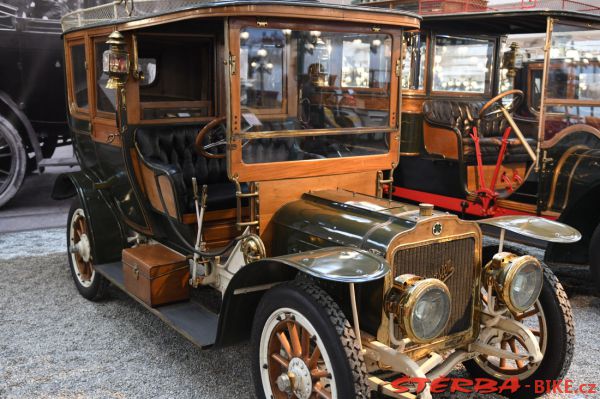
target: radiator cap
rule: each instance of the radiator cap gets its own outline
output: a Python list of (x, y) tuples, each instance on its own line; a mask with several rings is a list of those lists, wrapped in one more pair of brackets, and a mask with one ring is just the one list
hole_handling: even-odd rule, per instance
[(425, 203), (420, 203), (419, 206), (419, 216), (424, 217), (432, 216), (433, 214), (434, 205), (433, 204)]

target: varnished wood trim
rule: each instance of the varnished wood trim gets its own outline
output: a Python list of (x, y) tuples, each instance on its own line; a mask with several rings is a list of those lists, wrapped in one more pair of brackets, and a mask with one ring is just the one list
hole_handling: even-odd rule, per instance
[[(242, 158), (242, 145), (241, 140), (231, 136), (232, 149), (228, 158), (230, 178), (237, 177), (241, 182), (262, 181), (352, 173), (363, 171), (373, 171), (390, 169), (393, 163), (397, 163), (399, 155), (399, 137), (397, 125), (398, 110), (394, 104), (398, 104), (399, 92), (399, 78), (392, 72), (390, 86), (390, 128), (394, 130), (390, 144), (390, 150), (388, 154), (368, 156), (333, 159), (309, 160), (259, 164), (244, 164)], [(235, 73), (231, 78), (231, 128), (234, 134), (241, 133), (240, 76), (239, 61)], [(255, 19), (239, 18), (230, 21), (229, 34), (230, 53), (239, 56), (240, 52), (240, 43), (239, 36), (240, 30), (244, 27), (257, 24)], [(372, 33), (370, 26), (355, 26), (333, 22), (325, 24), (310, 22), (311, 29), (336, 32), (359, 32)], [(400, 59), (401, 47), (401, 31), (397, 29), (382, 27), (380, 34), (388, 34), (392, 39), (392, 49), (391, 62), (395, 65), (396, 60)], [(304, 21), (287, 21), (273, 18), (268, 20), (270, 28), (290, 28), (307, 29)]]
[(402, 105), (402, 112), (407, 113), (422, 114), (423, 110), (423, 105), (426, 99), (425, 97), (409, 97), (403, 96)]
[(116, 127), (115, 121), (107, 120), (106, 119), (94, 118), (92, 124), (92, 140), (99, 143), (106, 144), (117, 147), (121, 147), (122, 143), (121, 138)]
[(459, 139), (457, 134), (453, 130), (432, 126), (427, 123), (424, 123), (423, 134), (424, 145), (428, 153), (441, 155), (448, 159), (459, 159)]

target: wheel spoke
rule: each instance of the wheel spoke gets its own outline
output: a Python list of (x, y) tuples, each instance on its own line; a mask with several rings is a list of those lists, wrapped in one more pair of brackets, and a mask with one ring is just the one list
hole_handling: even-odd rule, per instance
[(283, 367), (287, 369), (289, 366), (289, 361), (279, 354), (277, 353), (273, 353), (274, 354), (271, 354), (272, 359), (273, 359), (277, 362)]
[(314, 392), (316, 392), (317, 393), (319, 397), (326, 399), (331, 399), (331, 393), (326, 390), (320, 382), (317, 382), (313, 387)]
[(539, 311), (538, 309), (534, 308), (530, 310), (514, 317), (518, 321), (525, 319), (537, 314)]
[(308, 361), (309, 352), (310, 346), (310, 336), (308, 332), (305, 328), (301, 327), (301, 349), (304, 362)]
[[(500, 358), (499, 365), (500, 368), (502, 369), (506, 368), (506, 358)], [(506, 341), (502, 341), (501, 345), (501, 349), (504, 350), (508, 349), (507, 348), (507, 344)]]
[(7, 175), (10, 175), (10, 172), (3, 169), (0, 169), (0, 173)]
[(277, 335), (282, 347), (290, 359), (291, 357), (292, 359), (292, 352), (290, 344), (284, 332), (278, 332)]
[(531, 332), (534, 336), (541, 337), (541, 331), (537, 329), (530, 329)]
[[(518, 347), (517, 347), (515, 338), (513, 337), (510, 341), (509, 339), (509, 344), (512, 352), (516, 354), (520, 354), (519, 353)], [(524, 368), (524, 362), (521, 360), (515, 360), (515, 362), (518, 368), (520, 369)]]
[(315, 344), (315, 348), (307, 364), (310, 370), (315, 369), (317, 366), (318, 361), (321, 355), (320, 348), (316, 345)]
[(330, 378), (331, 378), (331, 374), (326, 370), (320, 369), (313, 369), (315, 370), (311, 370), (311, 376), (313, 379)]
[(297, 324), (293, 322), (288, 322), (287, 324), (292, 346), (293, 352), (294, 357), (301, 357), (302, 355), (302, 349), (300, 341), (300, 336), (298, 331)]
[(6, 153), (4, 154), (0, 154), (0, 158), (3, 158), (10, 157), (13, 155), (10, 153)]

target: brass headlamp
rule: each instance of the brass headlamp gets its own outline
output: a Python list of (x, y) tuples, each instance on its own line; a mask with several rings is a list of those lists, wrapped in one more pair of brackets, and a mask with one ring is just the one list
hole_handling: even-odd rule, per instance
[(128, 78), (130, 68), (129, 55), (125, 49), (126, 43), (124, 36), (118, 31), (115, 31), (110, 34), (106, 43), (109, 45), (109, 50), (108, 69), (109, 79), (106, 85), (107, 89), (117, 89), (120, 87), (124, 86)]
[(427, 343), (438, 337), (444, 330), (449, 320), (451, 303), (450, 293), (447, 287), (441, 280), (433, 278), (424, 278), (409, 274), (396, 277), (394, 286), (388, 291), (384, 303), (386, 313), (396, 316), (404, 336), (416, 343)]
[(486, 268), (486, 273), (493, 278), (494, 286), (497, 293), (502, 302), (506, 305), (511, 312), (516, 314), (524, 312), (531, 308), (540, 295), (543, 283), (543, 271), (540, 262), (532, 256), (528, 255), (520, 256), (507, 252), (501, 252), (496, 254)]

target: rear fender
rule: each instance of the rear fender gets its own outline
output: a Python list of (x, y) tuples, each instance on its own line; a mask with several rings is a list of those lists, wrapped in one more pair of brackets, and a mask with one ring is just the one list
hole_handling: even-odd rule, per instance
[(12, 100), (8, 94), (3, 91), (0, 91), (0, 113), (8, 119), (15, 127), (26, 145), (30, 146), (35, 153), (36, 165), (40, 163), (43, 158), (40, 142), (34, 129), (26, 115), (22, 112), (16, 103)]
[(244, 340), (248, 338), (255, 312), (262, 296), (268, 289), (277, 284), (294, 279), (300, 273), (311, 276), (317, 279), (335, 283), (366, 283), (378, 280), (385, 276), (390, 270), (389, 266), (385, 260), (368, 252), (347, 247), (332, 247), (272, 258), (268, 258), (246, 265), (235, 274), (228, 286), (224, 295), (217, 334), (216, 346), (223, 346), (230, 345)]
[(60, 174), (55, 183), (52, 194), (52, 199), (65, 199), (77, 195), (82, 205), (87, 219), (94, 263), (99, 264), (119, 261), (121, 257), (121, 251), (126, 245), (126, 233), (117, 216), (117, 212), (112, 205), (102, 194), (100, 190), (94, 189), (94, 182), (83, 171)]

